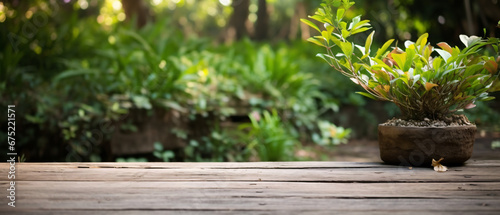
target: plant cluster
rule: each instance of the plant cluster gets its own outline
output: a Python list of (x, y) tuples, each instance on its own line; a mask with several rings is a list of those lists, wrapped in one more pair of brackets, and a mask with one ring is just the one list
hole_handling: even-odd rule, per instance
[[(360, 15), (349, 21), (344, 17), (346, 13), (355, 3), (348, 0), (326, 0), (311, 18), (323, 24), (322, 30), (314, 23), (305, 19), (301, 20), (322, 34), (308, 39), (315, 44), (326, 48), (326, 53), (321, 53), (317, 55), (323, 59), (335, 70), (350, 78), (354, 83), (361, 86), (366, 92), (358, 93), (370, 98), (393, 102), (398, 106), (404, 119), (422, 120), (426, 118), (441, 120), (460, 110), (473, 108), (476, 101), (484, 101), (494, 99), (488, 96), (489, 91), (498, 90), (498, 79), (500, 71), (498, 66), (500, 62), (499, 51), (500, 40), (496, 38), (482, 39), (478, 37), (461, 35), (460, 38), (466, 48), (452, 47), (445, 42), (437, 43), (438, 49), (427, 42), (428, 34), (422, 34), (416, 42), (408, 41), (404, 42), (405, 50), (395, 46), (388, 50), (393, 43), (393, 39), (387, 41), (376, 52), (371, 49), (374, 33), (369, 34), (364, 45), (358, 45), (352, 40), (352, 36), (367, 31), (371, 28), (368, 20), (362, 20)], [(492, 57), (481, 53), (481, 49), (490, 46), (494, 52)], [(438, 56), (433, 55), (437, 51)]]

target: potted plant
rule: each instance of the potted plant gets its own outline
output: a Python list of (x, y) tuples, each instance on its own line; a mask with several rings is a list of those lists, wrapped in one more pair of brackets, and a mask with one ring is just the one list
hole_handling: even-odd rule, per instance
[(381, 158), (385, 163), (416, 166), (429, 165), (433, 159), (443, 158), (442, 163), (448, 165), (460, 165), (471, 157), (476, 127), (463, 115), (456, 115), (460, 111), (474, 107), (476, 101), (484, 101), (494, 99), (487, 94), (498, 82), (500, 57), (490, 56), (480, 54), (483, 48), (490, 45), (498, 56), (499, 38), (482, 39), (478, 37), (461, 35), (460, 40), (465, 44), (465, 48), (453, 47), (444, 42), (438, 43), (436, 47), (427, 42), (428, 33), (421, 35), (415, 42), (409, 41), (404, 42), (405, 49), (390, 47), (394, 40), (389, 40), (375, 52), (371, 50), (374, 31), (369, 34), (364, 45), (359, 45), (351, 40), (352, 36), (366, 31), (371, 28), (368, 20), (362, 20), (360, 15), (348, 21), (345, 16), (346, 12), (354, 3), (348, 0), (326, 0), (311, 18), (323, 24), (321, 28), (309, 20), (304, 19), (300, 20), (315, 29), (322, 35), (312, 37), (307, 40), (326, 49), (326, 53), (316, 54), (323, 59), (335, 70), (350, 78), (353, 82), (361, 86), (366, 92), (357, 93), (373, 99), (388, 101), (395, 103), (401, 111), (401, 118), (391, 120), (379, 125), (379, 142)]

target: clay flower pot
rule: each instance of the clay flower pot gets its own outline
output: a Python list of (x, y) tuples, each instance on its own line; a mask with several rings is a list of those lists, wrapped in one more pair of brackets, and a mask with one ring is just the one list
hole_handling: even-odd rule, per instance
[(442, 164), (452, 166), (461, 165), (471, 157), (475, 138), (476, 129), (476, 125), (470, 125), (443, 127), (408, 127), (384, 125), (380, 124), (378, 127), (378, 134), (381, 159), (388, 164), (411, 166), (430, 166), (432, 159), (436, 160), (443, 158)]

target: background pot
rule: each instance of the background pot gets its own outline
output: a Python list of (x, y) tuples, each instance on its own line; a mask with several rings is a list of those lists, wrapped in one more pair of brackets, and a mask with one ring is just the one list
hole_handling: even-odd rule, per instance
[(476, 130), (477, 130), (475, 125), (444, 127), (411, 127), (391, 126), (379, 124), (378, 130), (380, 153), (381, 158), (385, 163), (397, 165), (414, 166), (430, 166), (432, 159), (439, 160), (442, 156), (444, 159), (441, 163), (444, 165), (461, 165), (471, 157), (472, 153)]

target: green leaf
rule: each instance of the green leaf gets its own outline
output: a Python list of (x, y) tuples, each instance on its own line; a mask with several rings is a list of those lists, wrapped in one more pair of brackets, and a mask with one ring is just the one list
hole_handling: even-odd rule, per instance
[(337, 10), (337, 14), (336, 17), (338, 22), (340, 22), (342, 19), (344, 15), (345, 9), (340, 8), (340, 9)]
[(406, 58), (406, 62), (403, 66), (403, 69), (405, 72), (410, 70), (411, 66), (414, 61), (414, 58), (416, 54), (416, 51), (413, 49), (409, 49), (407, 50), (406, 51), (407, 55)]
[(364, 92), (356, 92), (356, 93), (372, 99), (377, 100), (378, 100), (376, 97), (368, 93)]
[(333, 26), (329, 25), (328, 26), (327, 24), (326, 29), (328, 33), (328, 35), (332, 35), (333, 32), (335, 28)]
[(495, 97), (488, 96), (483, 98), (482, 98), (477, 101), (489, 101), (495, 99)]
[(154, 145), (154, 150), (159, 151), (163, 151), (164, 147), (163, 146), (160, 142), (155, 142)]
[(400, 54), (392, 53), (391, 54), (392, 58), (393, 58), (397, 65), (401, 70), (406, 71), (404, 68), (404, 66), (406, 62), (407, 53), (405, 52)]
[(345, 29), (342, 29), (341, 31), (342, 33), (342, 37), (344, 38), (348, 38), (346, 37), (350, 36), (350, 32)]
[(353, 47), (351, 43), (349, 42), (341, 42), (341, 49), (346, 57), (349, 59), (351, 59), (353, 51)]
[(325, 41), (327, 46), (329, 46), (329, 42), (331, 41), (329, 41), (332, 36), (331, 33), (330, 33), (327, 31), (322, 31), (321, 33), (323, 38)]
[(436, 50), (441, 57), (442, 57), (445, 62), (447, 62), (450, 57), (452, 57), (452, 56), (449, 52), (439, 49), (435, 49), (435, 52)]
[(326, 22), (325, 18), (323, 17), (325, 16), (316, 15), (312, 15), (314, 16), (307, 16), (310, 18), (322, 23)]
[(306, 19), (300, 19), (302, 22), (308, 25), (313, 28), (319, 32), (321, 32), (321, 31), (315, 24), (310, 21)]
[(351, 32), (352, 35), (356, 34), (361, 33), (370, 29), (372, 28), (367, 27), (363, 27), (361, 28), (356, 29)]
[(307, 41), (311, 42), (319, 46), (326, 47), (325, 45), (318, 40), (314, 38), (308, 38)]
[(373, 32), (367, 37), (365, 44), (365, 53), (364, 53), (365, 55), (370, 53), (370, 49), (373, 39), (373, 38), (375, 31), (371, 31)]
[(376, 58), (378, 58), (387, 50), (394, 40), (395, 39), (391, 39), (387, 41), (382, 47), (383, 48), (378, 49), (377, 53), (375, 57)]
[(358, 29), (362, 27), (370, 27), (369, 20), (363, 20), (357, 23), (353, 26), (353, 29)]
[(341, 42), (340, 39), (336, 38), (338, 37), (332, 36), (330, 39), (338, 46), (340, 47)]
[(352, 21), (349, 26), (348, 30), (350, 30), (354, 29), (354, 28), (360, 21), (361, 15), (357, 16), (352, 19)]
[(316, 56), (321, 58), (329, 64), (330, 64), (330, 63), (326, 57), (327, 55), (328, 57), (328, 55), (320, 53), (319, 52)]
[(439, 72), (439, 69), (443, 63), (443, 59), (441, 57), (437, 57), (433, 59), (432, 65), (433, 67), (436, 72)]
[(424, 48), (427, 43), (428, 33), (425, 33), (421, 35), (417, 40), (415, 44), (416, 46), (420, 46), (419, 53), (423, 53), (422, 52)]
[(341, 4), (341, 0), (333, 0), (333, 6), (335, 7), (339, 7)]
[(74, 76), (76, 76), (88, 74), (97, 74), (98, 72), (97, 70), (89, 69), (76, 69), (74, 70), (67, 70), (65, 71), (60, 73), (52, 79), (53, 85), (56, 86), (60, 80)]

